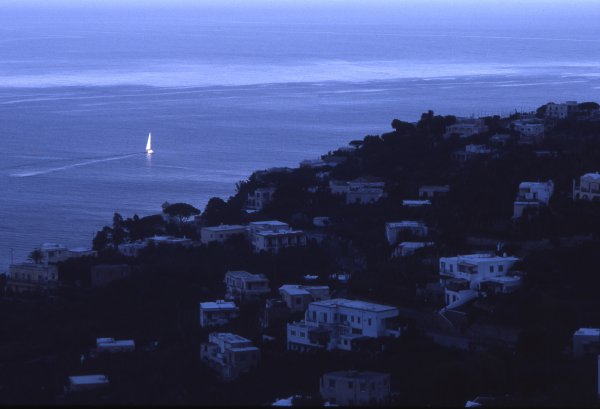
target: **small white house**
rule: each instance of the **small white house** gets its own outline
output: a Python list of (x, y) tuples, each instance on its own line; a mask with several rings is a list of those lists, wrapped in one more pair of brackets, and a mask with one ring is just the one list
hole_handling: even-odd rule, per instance
[(236, 334), (215, 332), (209, 334), (209, 339), (207, 343), (202, 343), (200, 351), (201, 360), (215, 370), (223, 380), (228, 381), (234, 380), (241, 374), (249, 371), (254, 367), (258, 365), (260, 358), (260, 350), (251, 341)]
[(512, 292), (521, 285), (521, 277), (509, 274), (510, 269), (520, 259), (504, 255), (500, 256), (485, 253), (483, 254), (475, 254), (461, 255), (454, 257), (441, 257), (439, 267), (440, 283), (445, 289), (445, 299), (448, 308), (456, 307), (469, 300), (477, 297), (479, 291)]
[(576, 201), (600, 201), (600, 172), (595, 172), (593, 173), (587, 173), (579, 177), (578, 184), (575, 178), (573, 181), (573, 200)]
[(279, 292), (290, 311), (294, 312), (301, 311), (305, 311), (310, 302), (325, 300), (330, 298), (329, 287), (327, 286), (312, 286), (287, 284), (279, 287)]
[(249, 300), (259, 298), (270, 293), (269, 281), (263, 274), (252, 274), (246, 271), (228, 271), (225, 276), (226, 292), (226, 298), (231, 299)]
[(387, 240), (390, 245), (393, 245), (397, 243), (399, 234), (402, 233), (409, 233), (415, 236), (422, 237), (428, 235), (428, 228), (423, 222), (417, 221), (400, 221), (398, 222), (389, 222), (385, 224), (385, 231)]
[(576, 358), (580, 358), (587, 355), (598, 355), (600, 352), (600, 328), (587, 328), (583, 327), (578, 329), (573, 335), (573, 356)]
[(513, 218), (520, 218), (525, 208), (533, 208), (533, 209), (548, 205), (554, 190), (554, 185), (552, 180), (545, 182), (523, 182), (519, 184), (519, 190), (514, 205)]
[(229, 238), (236, 235), (245, 234), (247, 229), (246, 226), (238, 225), (218, 225), (220, 226), (205, 227), (201, 228), (200, 236), (200, 240), (203, 244), (207, 244), (214, 241), (218, 242), (223, 243)]
[(551, 102), (546, 104), (545, 117), (547, 118), (564, 119), (570, 116), (574, 113), (578, 111), (578, 105), (576, 101), (567, 101), (564, 103), (557, 104)]
[(68, 384), (65, 388), (65, 392), (68, 393), (83, 392), (87, 391), (107, 388), (109, 385), (109, 379), (105, 375), (99, 374), (93, 374), (91, 375), (87, 375), (69, 376), (68, 380)]
[(364, 301), (337, 298), (333, 299), (313, 302), (309, 304), (305, 314), (304, 320), (287, 324), (287, 346), (289, 350), (304, 351), (312, 349), (320, 349), (331, 350), (335, 349), (352, 350), (355, 343), (361, 339), (370, 338), (379, 338), (387, 336), (399, 336), (398, 329), (391, 328), (390, 320), (398, 316), (399, 312), (398, 308)]
[(443, 136), (444, 138), (448, 138), (453, 135), (457, 135), (461, 138), (464, 138), (472, 136), (489, 131), (488, 130), (488, 126), (485, 125), (483, 120), (479, 119), (461, 118), (454, 124), (446, 126), (446, 131)]
[(200, 327), (205, 328), (212, 327), (226, 324), (231, 320), (237, 317), (239, 313), (239, 309), (233, 301), (218, 300), (214, 302), (204, 302), (200, 303)]
[(264, 206), (272, 200), (275, 191), (275, 187), (265, 187), (261, 188), (257, 188), (252, 192), (248, 194), (247, 207), (249, 209), (258, 211), (262, 210)]
[(118, 352), (131, 352), (135, 351), (135, 340), (116, 340), (113, 338), (96, 338), (96, 350), (98, 353), (103, 352), (117, 353)]
[(322, 398), (330, 404), (345, 406), (376, 406), (383, 405), (389, 401), (391, 395), (390, 388), (390, 375), (386, 373), (374, 372), (370, 371), (360, 372), (351, 370), (349, 371), (336, 371), (323, 374), (320, 381), (320, 393)]

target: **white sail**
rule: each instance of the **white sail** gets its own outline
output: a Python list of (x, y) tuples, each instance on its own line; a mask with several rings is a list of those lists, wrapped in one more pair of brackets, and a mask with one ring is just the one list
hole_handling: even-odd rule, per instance
[(153, 153), (153, 151), (151, 147), (151, 133), (149, 133), (149, 134), (146, 147), (146, 152), (149, 154)]

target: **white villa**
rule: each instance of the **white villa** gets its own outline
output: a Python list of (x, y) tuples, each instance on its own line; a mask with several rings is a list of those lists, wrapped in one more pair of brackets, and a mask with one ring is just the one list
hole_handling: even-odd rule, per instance
[(112, 353), (119, 352), (133, 352), (135, 349), (135, 340), (116, 340), (113, 338), (96, 338), (96, 350), (98, 353), (103, 352), (108, 352)]
[(519, 191), (516, 199), (514, 203), (514, 207), (513, 218), (517, 218), (521, 216), (525, 208), (539, 208), (539, 206), (547, 206), (554, 191), (554, 185), (552, 180), (545, 182), (523, 182), (519, 184)]
[(238, 225), (218, 225), (220, 226), (206, 227), (201, 228), (200, 235), (200, 239), (201, 243), (206, 244), (214, 241), (222, 243), (232, 236), (241, 234), (245, 234), (247, 229), (246, 226)]
[(210, 333), (208, 343), (202, 343), (200, 349), (201, 360), (206, 363), (216, 371), (226, 381), (234, 380), (242, 373), (249, 371), (259, 363), (260, 357), (260, 350), (249, 340), (238, 335), (230, 333), (216, 333)]
[(252, 192), (248, 194), (247, 205), (247, 209), (258, 211), (262, 210), (265, 205), (270, 202), (275, 191), (275, 187), (265, 187), (261, 188), (257, 188)]
[(546, 105), (545, 117), (548, 118), (564, 119), (572, 115), (573, 113), (578, 111), (578, 103), (575, 101), (567, 101), (564, 103), (557, 104), (551, 102)]
[(385, 228), (386, 236), (387, 240), (390, 245), (394, 245), (397, 243), (399, 234), (402, 233), (409, 233), (415, 236), (419, 236), (420, 237), (428, 235), (428, 227), (423, 223), (419, 221), (400, 221), (398, 222), (389, 222), (385, 224)]
[(576, 201), (581, 200), (596, 201), (600, 201), (600, 173), (596, 172), (592, 173), (587, 173), (579, 177), (579, 184), (574, 178), (573, 183), (573, 200)]
[(489, 131), (488, 130), (488, 126), (485, 125), (483, 120), (479, 119), (460, 118), (457, 123), (450, 125), (446, 126), (446, 131), (443, 136), (444, 138), (448, 138), (453, 135), (457, 135), (461, 138), (464, 138), (472, 136)]
[(510, 269), (520, 258), (505, 256), (498, 256), (491, 254), (470, 254), (453, 257), (441, 257), (439, 267), (440, 283), (445, 289), (445, 297), (447, 308), (457, 307), (478, 296), (478, 291), (488, 291), (508, 293), (513, 291), (521, 285), (521, 277), (509, 274)]
[(254, 299), (270, 293), (269, 281), (263, 274), (252, 274), (246, 271), (228, 271), (225, 276), (226, 292), (226, 299), (241, 299), (242, 301)]
[(46, 291), (58, 287), (59, 283), (57, 265), (42, 263), (38, 264), (30, 262), (24, 262), (9, 265), (8, 279), (6, 286), (7, 290), (17, 293), (36, 291)]
[(236, 318), (239, 313), (239, 309), (233, 301), (218, 300), (214, 302), (204, 302), (200, 303), (200, 327), (205, 328), (227, 324), (232, 319)]
[(67, 385), (64, 389), (66, 393), (82, 392), (106, 388), (109, 386), (109, 379), (105, 375), (99, 374), (95, 374), (91, 375), (87, 375), (69, 376)]
[(396, 307), (349, 299), (339, 298), (313, 302), (308, 305), (304, 320), (287, 324), (287, 350), (303, 351), (313, 349), (322, 349), (329, 350), (338, 349), (350, 351), (359, 339), (370, 338), (379, 338), (392, 335), (397, 336), (399, 331), (387, 328), (389, 320), (398, 316), (399, 312)]
[(385, 182), (379, 178), (367, 177), (363, 177), (348, 181), (330, 180), (329, 187), (332, 194), (344, 194), (345, 196), (346, 204), (364, 204), (377, 202), (382, 198), (386, 197), (386, 193), (384, 191)]
[(255, 252), (258, 253), (264, 251), (275, 253), (279, 252), (280, 249), (290, 247), (296, 247), (305, 246), (307, 241), (304, 231), (298, 230), (281, 230), (262, 230), (258, 231), (253, 235), (252, 244)]
[(316, 301), (326, 300), (330, 298), (330, 291), (328, 286), (317, 286), (295, 285), (287, 284), (279, 287), (279, 293), (291, 312), (305, 311), (309, 303)]

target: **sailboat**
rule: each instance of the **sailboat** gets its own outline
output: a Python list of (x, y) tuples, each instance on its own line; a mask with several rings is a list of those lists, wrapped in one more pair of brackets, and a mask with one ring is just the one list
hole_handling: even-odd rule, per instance
[(149, 154), (155, 153), (154, 152), (151, 147), (151, 133), (149, 133), (149, 134), (146, 147), (146, 153)]

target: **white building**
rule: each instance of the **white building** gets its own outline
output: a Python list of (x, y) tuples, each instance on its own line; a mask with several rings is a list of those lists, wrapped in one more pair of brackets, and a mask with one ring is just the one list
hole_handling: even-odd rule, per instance
[(226, 292), (226, 298), (231, 299), (241, 299), (242, 301), (256, 299), (262, 296), (270, 293), (269, 281), (263, 274), (252, 274), (246, 271), (228, 271), (225, 276)]
[(330, 218), (326, 216), (317, 216), (319, 217), (314, 217), (312, 222), (315, 227), (326, 227), (330, 225)]
[(419, 188), (419, 197), (424, 199), (430, 198), (439, 197), (447, 194), (450, 190), (450, 185), (424, 185)]
[(103, 352), (108, 352), (112, 353), (121, 352), (133, 352), (135, 349), (135, 340), (116, 340), (113, 338), (96, 338), (96, 350), (98, 353)]
[(245, 234), (247, 229), (246, 226), (238, 225), (218, 225), (220, 226), (205, 227), (201, 228), (200, 235), (200, 239), (201, 243), (206, 244), (214, 241), (218, 242), (223, 243), (229, 238), (236, 235)]
[(600, 328), (579, 328), (573, 335), (573, 355), (575, 358), (579, 358), (590, 355), (598, 355), (600, 352)]
[(443, 136), (444, 138), (448, 138), (453, 135), (456, 135), (462, 138), (473, 136), (478, 134), (483, 133), (488, 131), (488, 126), (485, 125), (483, 120), (477, 119), (470, 119), (462, 118), (457, 123), (450, 125), (446, 126), (446, 131)]
[(550, 180), (546, 182), (523, 182), (519, 184), (519, 191), (516, 199), (514, 203), (514, 207), (513, 218), (517, 218), (521, 216), (525, 208), (539, 208), (539, 206), (547, 206), (554, 191), (554, 183)]
[(344, 194), (345, 198), (346, 204), (364, 204), (377, 202), (382, 198), (386, 197), (386, 193), (384, 191), (385, 182), (379, 178), (369, 177), (363, 177), (350, 181), (345, 181), (331, 180), (329, 183), (329, 187), (332, 194)]
[(193, 245), (193, 241), (185, 237), (182, 238), (170, 236), (154, 236), (146, 239), (148, 243), (153, 243), (156, 245), (164, 245), (175, 246), (190, 247)]
[(388, 402), (390, 398), (390, 374), (384, 373), (367, 371), (363, 372), (353, 371), (336, 371), (323, 374), (320, 381), (320, 392), (322, 399), (331, 404), (345, 406), (375, 406), (382, 405)]
[(576, 101), (566, 101), (565, 103), (557, 104), (552, 102), (547, 104), (546, 105), (545, 117), (548, 118), (564, 119), (570, 116), (574, 113), (578, 111), (578, 105)]
[(416, 250), (427, 247), (432, 246), (436, 243), (433, 242), (401, 242), (395, 249), (391, 257), (405, 257), (414, 254)]
[(429, 200), (403, 200), (402, 202), (403, 206), (410, 207), (418, 207), (427, 206), (431, 205), (431, 201)]
[(81, 247), (71, 248), (70, 249), (63, 245), (54, 243), (43, 243), (37, 250), (41, 251), (42, 257), (41, 262), (45, 265), (54, 264), (73, 258), (88, 256), (96, 256), (97, 252), (88, 248)]
[(249, 222), (247, 230), (249, 235), (253, 236), (256, 232), (266, 230), (289, 230), (290, 228), (289, 224), (276, 220), (266, 220), (264, 221)]
[(573, 182), (573, 200), (576, 201), (581, 200), (596, 201), (600, 201), (600, 173), (596, 172), (592, 173), (587, 173), (583, 175), (579, 178), (579, 182), (578, 184), (574, 178)]
[(511, 123), (512, 130), (513, 129), (520, 134), (521, 143), (536, 143), (542, 140), (544, 136), (545, 129), (545, 125), (537, 120), (516, 120)]
[(503, 256), (498, 256), (491, 254), (469, 254), (452, 257), (441, 257), (439, 267), (440, 283), (445, 289), (445, 298), (447, 307), (455, 307), (478, 296), (479, 291), (490, 291), (507, 293), (513, 291), (521, 285), (521, 277), (509, 274), (510, 269), (519, 259), (515, 257)]
[(118, 245), (118, 250), (122, 255), (130, 257), (138, 257), (141, 250), (147, 247), (147, 242), (139, 240), (139, 241), (128, 243), (123, 243)]
[(83, 392), (87, 391), (107, 388), (109, 385), (109, 379), (105, 375), (99, 374), (90, 375), (68, 376), (68, 383), (65, 389), (65, 393)]
[(419, 221), (401, 221), (397, 222), (389, 222), (385, 224), (385, 229), (387, 241), (391, 246), (396, 244), (401, 233), (405, 233), (420, 237), (428, 235), (428, 227), (423, 223)]
[(249, 371), (254, 367), (258, 365), (260, 358), (260, 350), (253, 345), (251, 341), (238, 335), (230, 333), (220, 333), (216, 332), (209, 334), (208, 343), (201, 343), (201, 360), (217, 371), (221, 378), (227, 381), (233, 380), (241, 374)]
[(295, 285), (287, 284), (279, 287), (279, 293), (291, 312), (305, 311), (309, 303), (316, 301), (318, 301), (330, 299), (329, 286), (317, 286)]
[(205, 328), (223, 325), (227, 323), (231, 320), (237, 317), (239, 313), (239, 309), (233, 301), (218, 300), (214, 302), (204, 302), (200, 303), (200, 327)]
[(391, 335), (398, 336), (398, 330), (388, 328), (390, 320), (399, 314), (398, 308), (391, 306), (377, 304), (368, 302), (339, 298), (314, 302), (308, 305), (304, 320), (287, 324), (287, 350), (297, 350), (322, 349), (331, 350), (335, 349), (352, 350), (356, 340), (367, 338), (379, 338)]
[(254, 250), (257, 253), (264, 251), (275, 253), (279, 252), (279, 249), (291, 247), (300, 247), (306, 245), (306, 236), (304, 232), (300, 230), (263, 230), (255, 233), (252, 242)]
[(275, 191), (275, 187), (264, 187), (262, 188), (257, 188), (252, 192), (248, 194), (247, 207), (249, 209), (258, 211), (262, 210), (264, 206), (272, 200), (273, 195)]
[(58, 270), (55, 264), (38, 264), (26, 262), (9, 265), (9, 269), (8, 278), (6, 286), (7, 290), (17, 293), (36, 291), (40, 291), (44, 292), (55, 288), (59, 286)]

